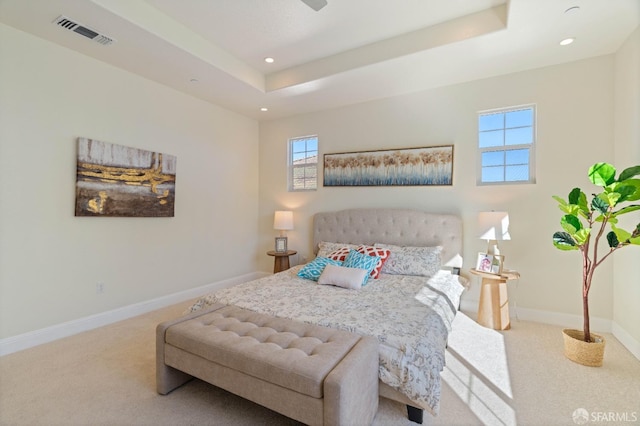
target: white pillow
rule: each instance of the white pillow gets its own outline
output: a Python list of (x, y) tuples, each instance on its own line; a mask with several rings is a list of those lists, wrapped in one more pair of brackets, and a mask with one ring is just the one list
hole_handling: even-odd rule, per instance
[(441, 258), (442, 246), (426, 247), (420, 247), (398, 246), (387, 244), (376, 243), (375, 246), (389, 249), (391, 252), (388, 258), (382, 266), (381, 273), (386, 274), (402, 275), (433, 276), (441, 269)]
[(365, 278), (369, 273), (367, 270), (358, 268), (352, 268), (339, 266), (328, 264), (324, 269), (318, 280), (318, 284), (327, 285), (333, 285), (348, 289), (360, 289)]

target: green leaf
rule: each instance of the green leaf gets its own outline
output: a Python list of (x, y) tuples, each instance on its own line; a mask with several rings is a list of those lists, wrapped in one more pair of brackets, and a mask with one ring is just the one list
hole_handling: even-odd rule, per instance
[[(613, 232), (617, 238), (618, 242), (625, 242), (631, 238), (632, 234), (629, 232), (623, 229), (619, 228), (614, 225), (611, 226)], [(611, 242), (609, 242), (610, 247), (614, 247), (615, 246), (611, 246)], [(608, 234), (607, 239), (609, 239), (609, 235)]]
[(591, 228), (584, 228), (572, 235), (572, 236), (577, 244), (577, 245), (581, 246), (585, 244), (588, 240), (590, 235)]
[(569, 204), (562, 198), (558, 196), (554, 195), (551, 197), (556, 200), (558, 203), (558, 205), (559, 209), (565, 213), (569, 213), (570, 209)]
[(634, 192), (626, 195), (625, 202), (626, 201), (635, 201), (640, 199), (640, 179), (628, 179), (624, 181), (617, 184), (617, 185), (626, 187), (624, 191), (618, 190), (618, 186), (613, 187), (616, 183), (612, 184), (612, 188), (617, 192), (622, 192), (620, 193), (626, 194), (626, 191), (630, 191), (629, 187), (634, 187)]
[(587, 217), (589, 213), (588, 201), (585, 193), (579, 188), (574, 188), (569, 194), (568, 199), (569, 205), (573, 207), (568, 207), (565, 211), (569, 214), (577, 214), (576, 209), (581, 210)]
[(579, 231), (582, 227), (582, 223), (580, 222), (579, 218), (574, 215), (564, 215), (561, 220), (561, 225), (564, 230), (568, 233), (572, 235)]
[(604, 187), (616, 181), (615, 176), (616, 171), (615, 167), (608, 163), (597, 163), (590, 167), (588, 176), (591, 182), (596, 185)]
[(609, 206), (609, 201), (605, 199), (601, 198), (601, 196), (606, 198), (605, 194), (603, 193), (602, 193), (597, 196), (593, 198), (591, 206), (592, 206), (592, 209), (598, 211), (603, 214), (606, 214), (608, 210)]
[[(610, 248), (614, 248), (618, 246), (620, 243), (618, 237), (614, 231), (610, 231), (607, 235), (607, 240)], [(625, 238), (623, 241), (626, 240)]]
[(624, 207), (617, 211), (613, 212), (612, 216), (615, 217), (628, 213), (633, 211), (640, 210), (640, 205), (630, 205)]
[(618, 179), (619, 182), (629, 179), (635, 176), (640, 175), (640, 165), (630, 167), (622, 171)]
[(580, 248), (576, 244), (571, 235), (565, 232), (555, 232), (553, 235), (553, 243), (555, 247), (561, 250), (577, 250)]
[(582, 192), (579, 187), (578, 189), (577, 187), (572, 189), (568, 196), (568, 200), (569, 204), (579, 204), (579, 202), (580, 196)]
[(640, 189), (640, 187), (637, 187), (633, 184), (629, 184), (626, 182), (619, 183), (615, 182), (605, 189), (605, 192), (612, 194), (618, 194), (618, 197), (616, 201), (616, 204), (627, 201), (631, 198), (634, 198), (636, 191)]
[(580, 208), (578, 205), (572, 204), (568, 204), (563, 198), (553, 195), (555, 196), (551, 196), (558, 202), (558, 208), (563, 212), (566, 214), (574, 215), (578, 215), (579, 210), (580, 212)]
[(605, 193), (598, 194), (598, 197), (602, 199), (604, 201), (611, 207), (615, 206), (619, 201), (621, 196), (621, 194), (617, 192), (603, 192)]
[(566, 205), (567, 203), (564, 199), (556, 195), (553, 195), (552, 198), (556, 200), (560, 205)]
[[(612, 214), (608, 216), (608, 223), (611, 224), (616, 224), (618, 223), (618, 219)], [(601, 222), (604, 218), (604, 216), (602, 215), (598, 217), (596, 221)]]
[(629, 240), (630, 243), (636, 245), (640, 245), (640, 223), (638, 223), (635, 228), (630, 239)]

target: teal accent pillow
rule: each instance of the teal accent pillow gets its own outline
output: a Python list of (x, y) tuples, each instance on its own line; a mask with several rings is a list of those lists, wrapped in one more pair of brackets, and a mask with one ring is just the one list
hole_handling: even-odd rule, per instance
[(342, 265), (344, 267), (364, 269), (368, 272), (363, 279), (362, 286), (365, 286), (371, 273), (381, 259), (380, 256), (372, 256), (368, 254), (362, 254), (352, 249), (347, 256), (344, 261)]
[(314, 260), (308, 263), (302, 268), (300, 270), (297, 275), (302, 278), (317, 281), (322, 273), (325, 267), (329, 264), (339, 266), (341, 266), (343, 262), (331, 259), (324, 257), (316, 257)]

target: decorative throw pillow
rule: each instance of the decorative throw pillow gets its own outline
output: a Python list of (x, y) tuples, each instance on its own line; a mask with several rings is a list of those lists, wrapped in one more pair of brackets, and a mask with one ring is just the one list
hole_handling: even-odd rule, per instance
[(317, 254), (318, 257), (328, 257), (329, 254), (335, 251), (344, 247), (356, 249), (359, 246), (355, 244), (327, 242), (322, 241), (318, 245), (319, 250)]
[(442, 246), (426, 247), (407, 247), (376, 243), (375, 246), (390, 249), (391, 253), (389, 257), (383, 265), (381, 272), (385, 274), (428, 276), (433, 276), (441, 269), (441, 258)]
[(366, 269), (352, 268), (328, 264), (324, 269), (318, 280), (318, 284), (327, 285), (333, 285), (348, 289), (360, 289), (368, 273)]
[(302, 278), (317, 281), (326, 266), (330, 264), (339, 266), (343, 263), (341, 262), (323, 257), (316, 257), (314, 260), (308, 263), (298, 272), (298, 276)]
[(326, 257), (331, 259), (340, 261), (344, 261), (352, 248), (346, 247), (342, 247), (328, 254)]
[(389, 249), (384, 248), (361, 245), (356, 249), (359, 253), (364, 254), (371, 256), (378, 256), (380, 259), (372, 271), (370, 276), (375, 279), (379, 278), (383, 265), (388, 258), (391, 253)]
[(371, 256), (359, 253), (355, 250), (351, 249), (342, 266), (350, 268), (354, 268), (365, 269), (367, 272), (362, 283), (362, 286), (365, 286), (370, 275), (373, 270), (380, 259), (379, 256)]

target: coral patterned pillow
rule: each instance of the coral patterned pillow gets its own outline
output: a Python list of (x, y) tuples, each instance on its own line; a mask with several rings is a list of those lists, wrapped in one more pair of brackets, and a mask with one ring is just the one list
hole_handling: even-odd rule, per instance
[(385, 262), (389, 258), (391, 251), (388, 249), (380, 247), (375, 247), (362, 245), (357, 248), (358, 252), (362, 254), (367, 254), (371, 256), (378, 256), (380, 259), (374, 268), (371, 272), (370, 276), (375, 279), (379, 278), (380, 273)]
[(341, 243), (327, 242), (321, 241), (318, 245), (318, 250), (317, 257), (328, 257), (329, 254), (341, 248), (346, 247), (354, 249), (358, 248), (358, 244)]
[(349, 253), (351, 249), (350, 247), (342, 247), (338, 249), (329, 253), (326, 257), (330, 259), (339, 261), (343, 262), (345, 260)]

